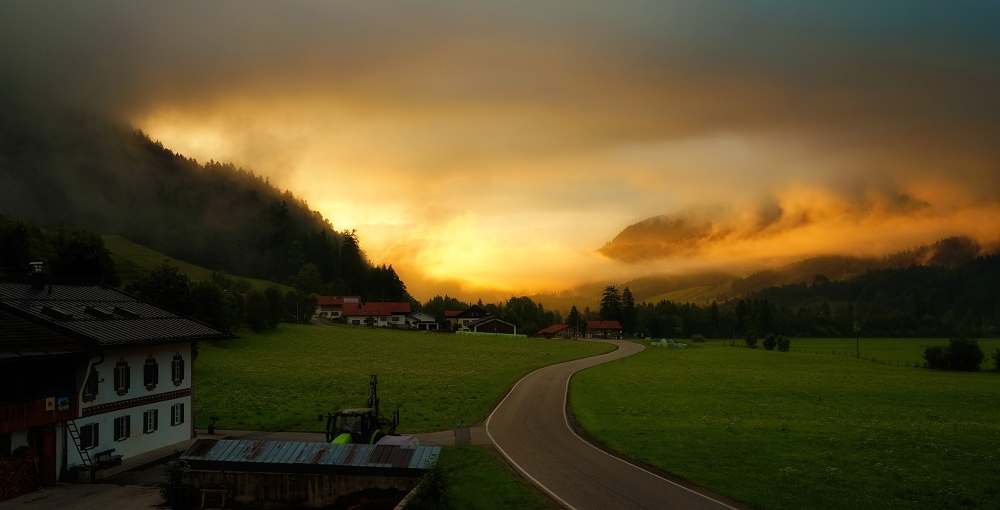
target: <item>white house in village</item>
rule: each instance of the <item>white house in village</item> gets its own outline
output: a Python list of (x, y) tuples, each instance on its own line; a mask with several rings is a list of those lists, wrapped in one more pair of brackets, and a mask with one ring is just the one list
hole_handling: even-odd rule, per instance
[(357, 303), (349, 305), (345, 303), (343, 307), (343, 315), (349, 324), (379, 327), (393, 327), (406, 328), (406, 318), (411, 312), (410, 303), (400, 302), (369, 302), (367, 303)]
[(406, 316), (406, 326), (412, 329), (416, 329), (420, 331), (424, 331), (439, 330), (439, 324), (435, 317), (425, 312), (416, 311), (418, 312), (413, 312)]
[(6, 387), (0, 398), (0, 454), (10, 457), (37, 455), (38, 472), (43, 484), (54, 484), (57, 479), (99, 480), (102, 470), (131, 457), (193, 438), (192, 399), (192, 341), (231, 338), (231, 334), (189, 318), (171, 313), (117, 290), (99, 286), (43, 285), (44, 275), (32, 275), (41, 277), (33, 283), (0, 283), (0, 380)]

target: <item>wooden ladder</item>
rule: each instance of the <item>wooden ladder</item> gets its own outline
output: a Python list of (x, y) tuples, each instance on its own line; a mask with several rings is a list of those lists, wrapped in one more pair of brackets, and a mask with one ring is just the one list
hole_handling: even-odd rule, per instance
[(81, 437), (74, 420), (67, 420), (66, 422), (70, 435), (83, 462), (84, 466), (90, 468), (94, 467), (93, 462), (86, 449), (81, 448)]

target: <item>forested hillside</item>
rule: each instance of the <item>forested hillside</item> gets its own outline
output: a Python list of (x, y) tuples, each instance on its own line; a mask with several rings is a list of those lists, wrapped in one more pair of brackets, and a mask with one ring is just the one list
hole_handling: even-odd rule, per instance
[(655, 336), (689, 337), (695, 333), (712, 337), (741, 338), (750, 331), (762, 336), (771, 333), (803, 337), (845, 337), (855, 335), (855, 327), (866, 337), (945, 337), (961, 334), (977, 337), (994, 337), (1000, 334), (1000, 254), (990, 254), (952, 265), (912, 265), (908, 267), (872, 270), (838, 281), (821, 274), (814, 275), (811, 284), (801, 283), (769, 287), (749, 294), (743, 298), (703, 305), (666, 301), (637, 303), (632, 317), (623, 317), (623, 323), (632, 324), (632, 332)]
[(371, 267), (353, 233), (336, 231), (331, 223), (287, 191), (278, 190), (265, 178), (232, 165), (212, 161), (202, 164), (175, 153), (136, 130), (90, 115), (33, 108), (0, 100), (0, 213), (53, 230), (60, 225), (120, 236), (153, 249), (200, 266), (232, 274), (292, 284), (303, 268), (313, 264), (320, 278), (315, 291), (337, 294), (362, 294), (368, 299), (409, 299), (404, 286), (391, 267)]

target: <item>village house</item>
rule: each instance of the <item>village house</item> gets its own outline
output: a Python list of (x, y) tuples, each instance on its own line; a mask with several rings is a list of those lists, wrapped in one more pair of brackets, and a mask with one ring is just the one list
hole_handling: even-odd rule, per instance
[(472, 322), (467, 325), (468, 331), (476, 333), (508, 334), (512, 335), (516, 334), (516, 326), (509, 322), (504, 321), (492, 315), (489, 315), (479, 320)]
[(435, 317), (425, 312), (418, 312), (420, 311), (409, 314), (406, 318), (406, 323), (407, 327), (421, 331), (439, 330), (439, 324)]
[(585, 334), (587, 338), (615, 338), (620, 339), (622, 336), (622, 327), (618, 321), (586, 321)]
[(468, 332), (473, 330), (469, 327), (473, 323), (491, 315), (477, 305), (473, 305), (467, 309), (462, 311), (445, 311), (445, 318), (452, 323), (452, 327), (458, 331), (464, 331)]
[(317, 305), (314, 315), (320, 317), (324, 317), (332, 319), (339, 319), (343, 313), (343, 308), (346, 303), (348, 307), (361, 302), (360, 296), (322, 296), (316, 295)]
[(554, 324), (537, 332), (536, 336), (549, 339), (554, 338), (574, 338), (576, 335), (576, 330), (571, 326), (564, 324)]
[(52, 485), (57, 479), (91, 481), (101, 479), (102, 471), (130, 457), (190, 440), (194, 435), (192, 411), (192, 341), (233, 338), (229, 333), (187, 317), (168, 312), (118, 290), (101, 286), (44, 285), (44, 274), (34, 274), (32, 283), (0, 283), (0, 381), (5, 389), (0, 394), (0, 456), (36, 456), (41, 484)]
[(371, 302), (369, 303), (344, 303), (343, 308), (343, 315), (349, 324), (376, 327), (396, 327), (403, 328), (407, 327), (406, 318), (411, 312), (410, 303), (402, 302)]

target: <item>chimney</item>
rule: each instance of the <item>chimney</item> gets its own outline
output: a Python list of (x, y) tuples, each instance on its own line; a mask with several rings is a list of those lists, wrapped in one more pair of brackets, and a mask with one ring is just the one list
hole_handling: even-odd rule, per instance
[(32, 289), (39, 290), (44, 290), (45, 274), (43, 266), (44, 262), (31, 262), (29, 265), (31, 270), (28, 276), (29, 281), (31, 284)]

